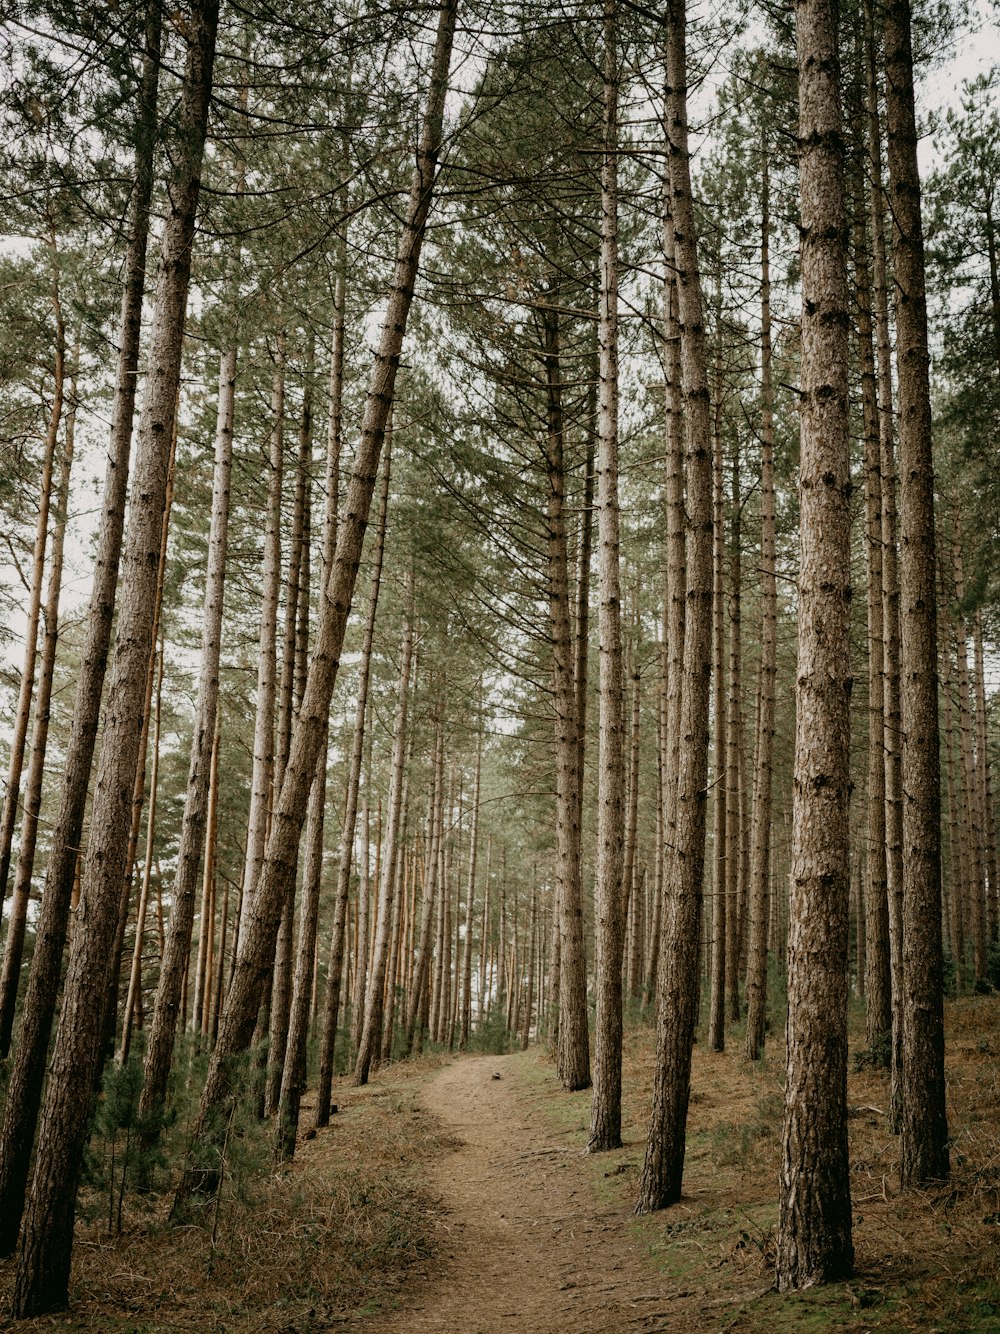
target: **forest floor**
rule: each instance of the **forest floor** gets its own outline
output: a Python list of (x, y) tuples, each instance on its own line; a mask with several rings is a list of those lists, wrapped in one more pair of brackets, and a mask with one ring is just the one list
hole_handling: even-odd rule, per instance
[[(684, 1200), (672, 1209), (645, 1218), (633, 1215), (648, 1123), (654, 1037), (647, 1026), (630, 1028), (626, 1038), (622, 1150), (588, 1156), (589, 1093), (562, 1092), (548, 1056), (538, 1047), (506, 1056), (430, 1056), (385, 1068), (363, 1089), (339, 1086), (340, 1109), (328, 1128), (301, 1141), (293, 1167), (269, 1171), (269, 1143), (248, 1123), (231, 1137), (224, 1192), (191, 1227), (167, 1225), (168, 1195), (124, 1198), (120, 1233), (113, 1185), (127, 1146), (120, 1140), (91, 1170), (75, 1252), (71, 1310), (16, 1326), (26, 1334), (55, 1328), (118, 1334), (211, 1331), (226, 1334), (301, 1334), (348, 1329), (364, 1334), (470, 1334), (661, 1330), (696, 1331), (1000, 1331), (1000, 997), (958, 1000), (948, 1005), (948, 1093), (954, 1176), (946, 1187), (918, 1194), (898, 1192), (898, 1141), (886, 1130), (887, 1079), (852, 1054), (849, 1093), (856, 1278), (792, 1297), (772, 1293), (782, 1071), (777, 1039), (763, 1062), (748, 1068), (735, 1039), (723, 1055), (695, 1049)], [(8, 1310), (13, 1262), (0, 1263), (0, 1312)]]

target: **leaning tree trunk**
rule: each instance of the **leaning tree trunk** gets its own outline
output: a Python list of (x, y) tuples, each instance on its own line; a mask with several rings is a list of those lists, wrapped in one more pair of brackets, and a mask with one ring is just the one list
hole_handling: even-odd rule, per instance
[[(278, 1110), (278, 1154), (290, 1158), (295, 1149), (302, 1095), (305, 1089), (307, 1041), (316, 968), (319, 905), (322, 882), (328, 735), (323, 736), (308, 814), (298, 949), (289, 1020), (286, 1058), (283, 1069)], [(345, 273), (343, 264), (339, 263), (335, 292), (335, 322), (329, 393), (330, 420), (328, 433), (326, 467), (327, 490), (321, 579), (325, 582), (332, 570), (338, 529), (340, 459), (342, 448), (342, 413)], [(335, 962), (338, 973), (342, 965), (344, 929), (340, 926), (340, 956)], [(334, 1029), (339, 1001), (339, 989), (334, 1002)], [(343, 254), (345, 234), (341, 227), (339, 250)], [(354, 817), (352, 813), (350, 838), (353, 843)], [(335, 935), (340, 917), (339, 899)], [(356, 811), (357, 788), (355, 784), (354, 801)], [(346, 919), (346, 892), (343, 911)]]
[(224, 354), (220, 363), (213, 486), (199, 681), (170, 921), (144, 1059), (139, 1114), (147, 1144), (155, 1142), (167, 1092), (167, 1085), (179, 1016), (182, 985), (189, 958), (195, 906), (205, 840), (213, 748), (219, 700), (219, 682), (231, 484), (236, 367), (236, 352), (234, 347)]
[[(382, 479), (379, 516), (376, 530), (370, 591), (360, 662), (354, 733), (342, 828), (334, 916), (325, 998), (317, 1094), (316, 1126), (321, 1128), (329, 1123), (337, 1019), (342, 985), (345, 930), (356, 826), (358, 797), (366, 734), (366, 718), (374, 634), (381, 580), (389, 499), (391, 464), (391, 430), (387, 435)], [(367, 973), (368, 917), (367, 911), (358, 913), (358, 931), (364, 935), (358, 946), (358, 977), (364, 979)], [(368, 896), (367, 816), (364, 822), (365, 869), (359, 883), (359, 896)], [(355, 992), (363, 1007), (363, 990)]]
[(153, 171), (162, 8), (157, 0), (148, 7), (142, 80), (137, 111), (135, 181), (132, 194), (119, 334), (120, 342), (114, 403), (93, 584), (81, 656), (59, 810), (55, 822), (14, 1062), (10, 1074), (0, 1142), (0, 1255), (12, 1254), (20, 1223), (59, 984), (98, 723), (117, 583), (134, 410)]
[(900, 600), (902, 737), (903, 845), (907, 851), (903, 869), (902, 1035), (904, 1055), (902, 1081), (901, 1182), (907, 1188), (948, 1176), (949, 1158), (945, 1100), (940, 867), (940, 766), (937, 685), (937, 642), (935, 578), (934, 486), (923, 244), (913, 87), (909, 0), (890, 0), (886, 7), (884, 33), (887, 94), (888, 159), (893, 222), (893, 253), (895, 264), (901, 520)]
[[(441, 7), (425, 118), (396, 266), (362, 420), (361, 435), (347, 497), (345, 520), (340, 529), (333, 572), (323, 594), (323, 611), (298, 720), (295, 725), (282, 790), (275, 805), (266, 856), (237, 958), (225, 1015), (207, 1075), (194, 1132), (195, 1152), (223, 1142), (218, 1113), (234, 1092), (234, 1057), (248, 1046), (273, 950), (281, 908), (289, 877), (294, 874), (300, 837), (336, 678), (385, 431), (432, 197), (442, 133), (449, 64), (457, 14), (457, 0), (446, 0)], [(190, 1167), (179, 1185), (175, 1205), (181, 1208), (193, 1191), (215, 1184), (218, 1170)]]
[[(280, 791), (293, 721), (301, 701), (301, 677), (298, 666), (307, 655), (308, 618), (299, 615), (303, 602), (308, 604), (309, 565), (308, 554), (310, 511), (307, 475), (311, 450), (312, 412), (312, 377), (314, 350), (311, 346), (308, 356), (296, 469), (289, 565), (286, 586), (285, 624), (278, 722), (278, 742), (274, 784)], [(292, 999), (295, 899), (296, 878), (293, 874), (290, 879), (279, 928), (272, 980), (264, 1103), (265, 1115), (272, 1116), (277, 1113), (286, 1060), (288, 1031)], [(323, 762), (322, 758), (317, 759), (317, 773)], [(320, 743), (321, 757), (326, 744)], [(311, 796), (309, 809), (315, 809)]]
[(94, 999), (104, 997), (111, 968), (108, 945), (116, 933), (139, 739), (168, 465), (179, 386), (182, 343), (203, 152), (207, 128), (218, 13), (217, 0), (192, 5), (187, 28), (187, 58), (179, 110), (179, 135), (164, 232), (149, 359), (152, 368), (142, 412), (115, 648), (78, 921), (64, 987), (62, 1017), (54, 1051), (30, 1197), (19, 1242), (13, 1309), (17, 1319), (41, 1313), (66, 1304), (76, 1197), (91, 1104), (101, 1053), (103, 1009)]
[(588, 1151), (595, 1152), (621, 1147), (622, 979), (625, 900), (624, 867), (625, 778), (624, 771), (624, 683), (621, 634), (620, 533), (618, 482), (618, 241), (617, 229), (618, 69), (616, 0), (604, 0), (604, 146), (601, 181), (601, 228), (599, 337), (600, 388), (598, 426), (599, 664), (600, 692), (597, 837), (595, 892), (596, 938), (595, 983), (596, 1000), (594, 1078)]
[(846, 1278), (853, 1268), (847, 1126), (847, 965), (850, 877), (849, 852), (850, 760), (850, 621), (851, 587), (847, 239), (844, 199), (844, 155), (835, 0), (806, 0), (797, 7), (802, 282), (799, 613), (792, 856), (790, 895), (785, 1105), (780, 1176), (777, 1284), (780, 1291)]
[(680, 744), (675, 799), (676, 814), (665, 904), (666, 923), (657, 986), (657, 1042), (652, 1115), (636, 1211), (649, 1212), (676, 1202), (681, 1195), (692, 1050), (698, 1007), (698, 969), (705, 845), (705, 796), (708, 766), (708, 712), (712, 649), (712, 504), (711, 437), (704, 322), (689, 160), (687, 117), (686, 0), (667, 0), (667, 128), (681, 348), (687, 486), (686, 605), (679, 711)]

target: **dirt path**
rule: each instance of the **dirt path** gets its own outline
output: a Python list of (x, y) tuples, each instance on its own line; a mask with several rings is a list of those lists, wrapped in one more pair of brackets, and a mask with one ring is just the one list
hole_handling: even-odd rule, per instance
[(560, 1131), (542, 1108), (540, 1095), (524, 1082), (515, 1057), (469, 1057), (446, 1066), (425, 1086), (419, 1101), (455, 1140), (455, 1148), (438, 1159), (430, 1185), (444, 1211), (442, 1254), (431, 1275), (403, 1291), (399, 1310), (366, 1326), (379, 1334), (411, 1334), (446, 1330), (461, 1334), (616, 1331), (665, 1329), (662, 1287), (626, 1212), (619, 1206), (606, 1208), (595, 1201), (593, 1164), (581, 1153), (577, 1125)]

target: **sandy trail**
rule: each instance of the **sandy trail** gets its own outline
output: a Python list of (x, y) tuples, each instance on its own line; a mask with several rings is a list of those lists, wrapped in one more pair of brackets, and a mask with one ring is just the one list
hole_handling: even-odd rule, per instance
[(455, 1148), (439, 1157), (429, 1184), (444, 1211), (444, 1246), (430, 1276), (401, 1290), (399, 1309), (366, 1325), (380, 1334), (410, 1334), (446, 1330), (461, 1334), (538, 1331), (620, 1331), (666, 1329), (663, 1289), (625, 1210), (595, 1203), (592, 1166), (580, 1152), (579, 1134), (553, 1127), (534, 1093), (515, 1077), (514, 1057), (465, 1057), (443, 1068), (422, 1090), (419, 1103), (440, 1121), (446, 1135), (455, 1137)]

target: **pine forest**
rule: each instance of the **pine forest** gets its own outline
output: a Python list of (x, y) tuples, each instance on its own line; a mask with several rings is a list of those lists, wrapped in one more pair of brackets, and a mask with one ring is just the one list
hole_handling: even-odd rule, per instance
[(433, 0), (318, 0), (281, 14), (265, 0), (8, 0), (0, 25), (0, 1325), (18, 1330), (274, 1332), (1000, 1330), (1000, 11), (995, 0)]

